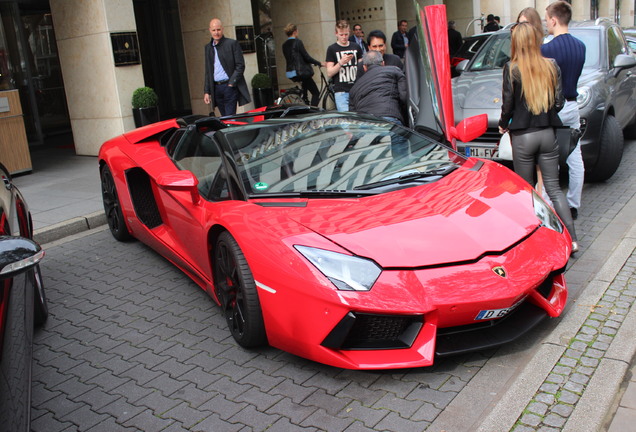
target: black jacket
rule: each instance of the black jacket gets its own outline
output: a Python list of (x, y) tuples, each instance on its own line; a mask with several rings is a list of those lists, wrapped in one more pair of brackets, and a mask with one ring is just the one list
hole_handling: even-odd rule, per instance
[(364, 113), (374, 115), (380, 117), (394, 117), (404, 122), (402, 114), (402, 107), (405, 106), (407, 98), (407, 88), (405, 75), (400, 69), (394, 66), (383, 66), (375, 65), (370, 67), (364, 75), (356, 80), (349, 93), (349, 107), (350, 111)]
[(554, 61), (550, 59), (554, 64), (557, 69), (557, 85), (555, 91), (555, 104), (547, 111), (536, 116), (529, 111), (522, 93), (521, 81), (515, 78), (513, 83), (510, 78), (510, 62), (505, 64), (503, 70), (502, 109), (499, 125), (502, 129), (508, 129), (512, 131), (527, 129), (534, 129), (550, 127), (559, 127), (563, 125), (558, 115), (558, 113), (563, 107), (565, 101), (561, 91), (561, 77), (560, 70)]
[[(320, 62), (309, 55), (304, 46), (303, 42), (297, 38), (289, 38), (283, 43), (282, 48), (286, 63), (286, 71), (288, 72), (294, 70), (305, 78), (311, 77), (315, 74), (311, 65), (321, 66)], [(295, 64), (293, 52), (297, 48), (298, 58), (298, 62)]]
[[(239, 93), (239, 106), (245, 105), (251, 101), (249, 91), (244, 77), (245, 63), (241, 47), (239, 43), (235, 40), (222, 37), (216, 47), (219, 59), (225, 71), (229, 77), (229, 84), (237, 88)], [(217, 106), (214, 100), (214, 56), (213, 39), (205, 47), (205, 67), (204, 92), (212, 96), (213, 100), (213, 106)]]
[(391, 47), (394, 54), (403, 59), (406, 49), (402, 33), (398, 30), (399, 31), (394, 32), (392, 36), (391, 43)]

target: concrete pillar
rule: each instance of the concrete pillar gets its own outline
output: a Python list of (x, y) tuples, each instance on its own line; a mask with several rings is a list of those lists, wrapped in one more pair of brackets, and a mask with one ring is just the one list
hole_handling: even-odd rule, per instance
[[(203, 100), (204, 92), (204, 46), (210, 42), (209, 24), (212, 18), (219, 18), (223, 24), (225, 37), (236, 39), (235, 26), (253, 26), (251, 0), (179, 0), (179, 9), (190, 95), (193, 114), (200, 114), (207, 115), (210, 111), (210, 107), (204, 104)], [(246, 65), (245, 77), (248, 87), (251, 91), (250, 81), (254, 74), (258, 72), (258, 67), (256, 53), (244, 54)], [(239, 108), (237, 112), (243, 112), (254, 108), (253, 102)]]
[(132, 0), (49, 0), (55, 29), (56, 37), (76, 151), (80, 155), (96, 155), (102, 143), (112, 137), (134, 128), (131, 105), (131, 97), (134, 90), (144, 84), (142, 69), (141, 65), (115, 67), (110, 36), (110, 32), (136, 31)]

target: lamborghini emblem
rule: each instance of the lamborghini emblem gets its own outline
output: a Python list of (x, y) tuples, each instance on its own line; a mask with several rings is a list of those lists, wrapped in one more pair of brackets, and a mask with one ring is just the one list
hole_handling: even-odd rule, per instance
[(495, 103), (499, 103), (500, 102), (500, 98), (497, 97), (493, 99), (494, 104)]
[(499, 276), (503, 278), (506, 278), (507, 276), (506, 272), (504, 268), (500, 266), (497, 266), (492, 269), (493, 272)]

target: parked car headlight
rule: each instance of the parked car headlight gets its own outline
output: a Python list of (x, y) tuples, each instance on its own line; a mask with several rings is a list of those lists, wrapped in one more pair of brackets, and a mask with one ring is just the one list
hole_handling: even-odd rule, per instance
[(373, 261), (358, 257), (306, 246), (295, 245), (296, 250), (304, 256), (340, 290), (366, 291), (370, 290), (381, 273), (381, 269)]
[(579, 88), (578, 87), (577, 92), (578, 92), (577, 101), (578, 108), (580, 109), (584, 107), (591, 101), (592, 97), (591, 92), (591, 88), (586, 86), (583, 86)]
[(544, 226), (560, 233), (564, 232), (563, 231), (563, 226), (560, 221), (558, 217), (550, 206), (544, 202), (542, 198), (533, 190), (533, 201), (535, 214), (541, 222), (542, 226)]

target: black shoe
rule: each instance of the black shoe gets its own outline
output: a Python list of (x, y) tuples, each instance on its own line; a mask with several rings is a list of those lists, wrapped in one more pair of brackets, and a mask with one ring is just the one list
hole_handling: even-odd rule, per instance
[(578, 209), (576, 208), (570, 208), (572, 219), (575, 220), (578, 218)]

